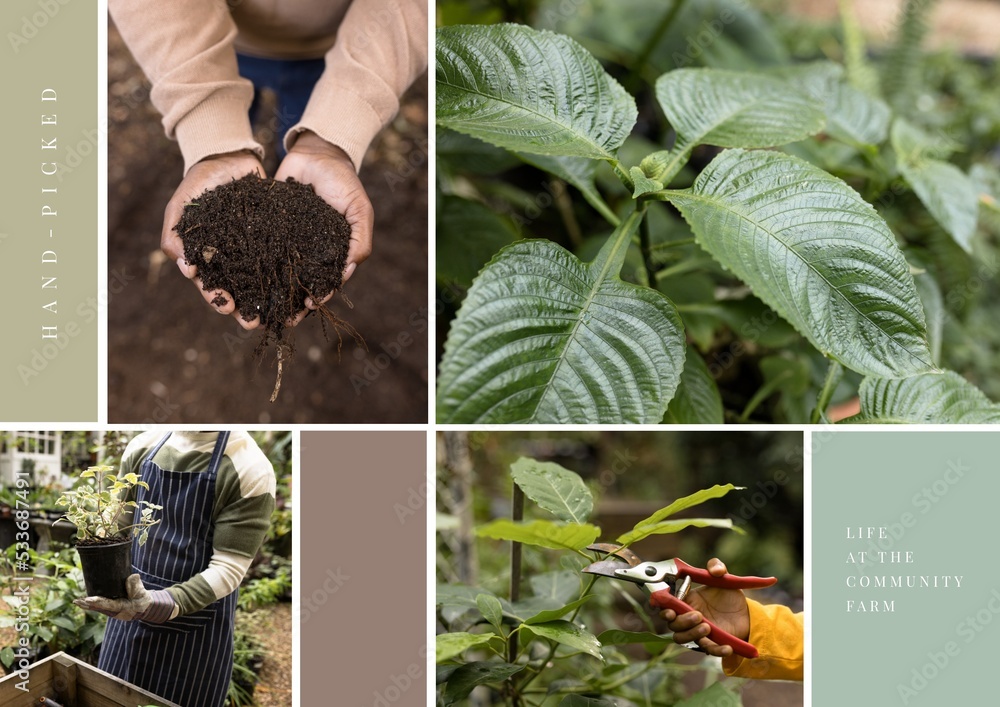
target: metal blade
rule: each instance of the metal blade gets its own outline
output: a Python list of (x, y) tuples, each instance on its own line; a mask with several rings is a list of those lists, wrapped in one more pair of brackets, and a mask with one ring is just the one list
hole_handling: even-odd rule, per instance
[(595, 543), (588, 546), (587, 549), (598, 552), (602, 552), (621, 559), (627, 563), (627, 566), (633, 567), (641, 563), (642, 559), (631, 550), (618, 544), (610, 543)]
[(582, 572), (617, 579), (622, 578), (616, 574), (616, 570), (629, 569), (628, 563), (621, 559), (613, 556), (611, 556), (593, 563), (582, 570)]

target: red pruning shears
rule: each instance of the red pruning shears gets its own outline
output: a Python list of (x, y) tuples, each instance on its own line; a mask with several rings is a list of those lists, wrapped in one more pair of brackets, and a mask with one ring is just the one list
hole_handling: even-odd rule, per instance
[[(599, 543), (588, 546), (589, 550), (606, 553), (607, 557), (584, 568), (583, 572), (627, 581), (641, 585), (650, 595), (650, 604), (659, 609), (671, 609), (679, 615), (695, 610), (683, 601), (693, 581), (709, 587), (732, 589), (750, 589), (770, 586), (778, 582), (775, 577), (740, 576), (729, 574), (718, 577), (711, 575), (707, 569), (694, 567), (677, 558), (656, 562), (644, 561), (630, 550), (619, 545), (607, 543)], [(756, 658), (759, 652), (753, 645), (725, 631), (706, 619), (710, 629), (708, 638), (718, 644), (731, 646), (735, 654), (748, 658)], [(694, 643), (687, 646), (697, 648)]]

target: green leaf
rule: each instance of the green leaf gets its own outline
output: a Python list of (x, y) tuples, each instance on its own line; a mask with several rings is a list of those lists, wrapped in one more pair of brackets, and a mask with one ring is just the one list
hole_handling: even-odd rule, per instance
[(709, 69), (679, 69), (663, 75), (656, 82), (657, 99), (668, 120), (677, 133), (674, 149), (669, 153), (655, 153), (642, 162), (642, 168), (652, 178), (668, 181), (693, 147), (702, 144), (724, 147), (769, 147), (797, 141), (819, 132), (824, 128), (824, 117), (818, 103), (780, 80), (759, 74)]
[(667, 410), (664, 422), (676, 424), (722, 424), (724, 420), (723, 406), (717, 385), (704, 361), (692, 345), (689, 344), (679, 387)]
[(445, 26), (436, 31), (436, 111), (438, 124), (515, 151), (614, 160), (615, 152), (633, 128), (637, 115), (634, 99), (606, 73), (596, 59), (569, 37), (516, 24)]
[(826, 134), (856, 147), (878, 145), (885, 141), (888, 135), (891, 112), (887, 104), (882, 100), (867, 94), (843, 81), (843, 67), (831, 62), (822, 61), (782, 69), (775, 72), (808, 96), (823, 104), (826, 117)]
[(926, 156), (934, 149), (930, 136), (924, 135), (901, 119), (897, 119), (892, 126), (891, 140), (897, 155), (900, 172), (933, 217), (966, 252), (972, 252), (971, 242), (977, 225), (979, 195), (977, 187), (971, 178), (955, 166), (947, 162)]
[(564, 620), (558, 620), (537, 624), (522, 624), (521, 628), (522, 632), (526, 630), (537, 636), (548, 639), (603, 660), (600, 651), (600, 644), (596, 637), (572, 623)]
[(641, 526), (619, 537), (618, 542), (624, 544), (631, 544), (652, 535), (667, 534), (675, 533), (689, 527), (715, 527), (733, 530), (743, 535), (743, 530), (732, 524), (732, 520), (728, 518), (686, 518), (684, 519), (670, 520)]
[(679, 498), (668, 505), (658, 510), (648, 517), (638, 522), (633, 529), (637, 530), (641, 527), (657, 523), (677, 513), (710, 500), (723, 497), (733, 490), (743, 490), (745, 487), (738, 487), (728, 483), (724, 485), (715, 485), (707, 489), (703, 489), (684, 497)]
[(440, 634), (436, 635), (436, 662), (443, 662), (459, 655), (469, 648), (486, 644), (497, 636), (493, 634), (476, 634), (464, 632)]
[(535, 596), (551, 598), (562, 604), (568, 603), (572, 598), (580, 593), (580, 580), (581, 576), (578, 571), (558, 570), (556, 571), (533, 574), (529, 577), (529, 583)]
[(450, 329), (438, 376), (437, 419), (443, 423), (659, 423), (679, 382), (684, 358), (683, 326), (675, 307), (663, 294), (624, 282), (618, 277), (628, 246), (641, 217), (634, 211), (609, 239), (593, 262), (585, 263), (550, 241), (524, 241), (504, 248), (477, 277)]
[(552, 462), (542, 462), (527, 458), (521, 457), (511, 465), (511, 475), (513, 480), (527, 497), (544, 509), (549, 511), (561, 520), (579, 523), (585, 522), (589, 517), (593, 509), (593, 496), (578, 474)]
[(53, 616), (48, 619), (50, 623), (58, 627), (74, 633), (75, 634), (77, 630), (77, 626), (75, 622), (67, 616)]
[(992, 402), (977, 388), (956, 373), (947, 371), (942, 373), (929, 373), (901, 380), (865, 379), (859, 389), (861, 408), (860, 418), (853, 418), (848, 421), (862, 421), (883, 424), (929, 423), (950, 424), (983, 424), (1000, 422), (1000, 405)]
[(514, 664), (482, 661), (484, 662), (472, 662), (459, 667), (449, 675), (443, 696), (446, 704), (452, 704), (466, 698), (476, 686), (482, 684), (503, 682), (524, 668), (526, 666)]
[[(480, 609), (477, 600), (480, 595), (489, 594), (486, 590), (476, 587), (472, 587), (459, 584), (448, 584), (438, 583), (436, 590), (436, 603), (441, 609), (442, 616), (446, 622), (451, 623), (471, 609)], [(503, 608), (506, 601), (498, 599)]]
[(581, 550), (596, 540), (601, 531), (598, 527), (587, 524), (559, 524), (549, 521), (539, 520), (528, 522), (516, 522), (505, 519), (500, 519), (476, 529), (476, 536), (517, 542), (540, 547), (565, 550)]
[(574, 611), (592, 598), (592, 595), (588, 595), (556, 609), (542, 611), (524, 620), (525, 623), (529, 625), (554, 621), (560, 619), (564, 616)]
[(891, 378), (903, 377), (933, 369), (926, 339), (924, 315), (908, 266), (891, 232), (876, 211), (845, 183), (802, 160), (778, 153), (728, 150), (715, 157), (689, 190), (660, 193), (680, 209), (704, 248), (749, 285), (755, 294), (804, 335), (817, 349), (857, 372)]
[(597, 637), (600, 643), (605, 646), (612, 645), (621, 645), (641, 643), (644, 644), (673, 644), (672, 636), (662, 636), (647, 631), (643, 632), (636, 632), (613, 629), (604, 631)]
[(501, 603), (495, 596), (488, 594), (478, 594), (475, 599), (477, 607), (487, 621), (492, 625), (499, 630), (502, 621), (503, 609)]
[(645, 194), (658, 191), (664, 188), (664, 184), (648, 177), (645, 174), (639, 167), (631, 167), (629, 173), (632, 179), (634, 185), (632, 197), (637, 198)]
[(437, 216), (437, 240), (436, 273), (439, 280), (455, 283), (467, 289), (482, 267), (503, 247), (518, 239), (518, 233), (511, 222), (479, 202), (446, 195), (439, 198)]
[(452, 171), (470, 174), (494, 175), (520, 165), (517, 156), (506, 150), (464, 134), (438, 127), (436, 131), (437, 140), (435, 152), (439, 174)]
[(686, 699), (676, 703), (675, 707), (739, 707), (743, 703), (738, 693), (732, 691), (729, 687), (730, 683), (717, 682)]

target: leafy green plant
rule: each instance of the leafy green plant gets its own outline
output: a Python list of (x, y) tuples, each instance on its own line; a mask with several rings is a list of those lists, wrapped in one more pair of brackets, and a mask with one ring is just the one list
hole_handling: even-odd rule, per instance
[(232, 676), (227, 695), (227, 707), (249, 707), (258, 703), (254, 698), (254, 691), (260, 679), (259, 673), (265, 657), (265, 647), (257, 636), (260, 629), (256, 624), (251, 614), (240, 611), (237, 614), (234, 635), (234, 662)]
[[(145, 543), (150, 528), (160, 521), (153, 517), (156, 511), (162, 510), (162, 506), (145, 501), (138, 502), (130, 498), (135, 487), (150, 488), (134, 473), (117, 475), (115, 469), (109, 466), (93, 466), (80, 474), (82, 480), (94, 479), (92, 483), (82, 483), (73, 490), (65, 492), (57, 501), (57, 505), (68, 509), (62, 518), (76, 526), (78, 540), (89, 542), (116, 539), (123, 540), (135, 535), (141, 545)], [(131, 514), (133, 523), (122, 525), (127, 513)]]
[[(81, 572), (74, 549), (67, 549), (39, 553), (28, 549), (28, 564), (40, 571), (44, 568), (47, 574), (36, 574), (31, 583), (31, 591), (24, 595), (24, 580), (12, 574), (0, 574), (0, 593), (12, 609), (0, 616), (0, 628), (16, 628), (19, 636), (26, 637), (32, 649), (48, 653), (65, 651), (84, 660), (92, 662), (103, 639), (107, 618), (100, 613), (85, 611), (73, 604), (73, 600), (87, 596)], [(0, 661), (9, 670), (15, 659), (13, 647), (3, 645), (0, 649)], [(7, 548), (5, 559), (13, 568), (17, 547)], [(20, 609), (26, 595), (27, 614)]]
[[(909, 7), (883, 81), (896, 112), (880, 94), (878, 72), (868, 63), (860, 34), (845, 15), (845, 66), (827, 60), (790, 64), (784, 50), (767, 51), (739, 29), (754, 25), (744, 12), (701, 56), (728, 64), (761, 65), (757, 69), (687, 68), (682, 54), (644, 90), (651, 63), (671, 63), (668, 42), (696, 35), (692, 5), (679, 0), (668, 5), (636, 58), (613, 51), (634, 27), (606, 1), (563, 22), (624, 73), (630, 93), (584, 46), (567, 35), (516, 24), (444, 26), (437, 30), (437, 122), (439, 129), (439, 286), (461, 302), (448, 331), (438, 376), (437, 419), (444, 423), (709, 423), (750, 420), (766, 400), (780, 393), (784, 406), (768, 413), (779, 422), (826, 421), (831, 402), (857, 396), (858, 422), (951, 422), (1000, 420), (1000, 407), (945, 365), (942, 340), (973, 296), (944, 298), (942, 281), (969, 277), (973, 258), (996, 259), (990, 223), (979, 211), (996, 209), (997, 169), (987, 161), (962, 168), (954, 162), (955, 145), (938, 125), (911, 123), (914, 72), (907, 64), (922, 36), (924, 10)], [(542, 202), (500, 174), (522, 174), (525, 164), (580, 192), (583, 205), (555, 186)], [(554, 203), (566, 232), (545, 220), (546, 238), (517, 240), (540, 217), (538, 203)], [(640, 112), (662, 114), (669, 129), (649, 136), (671, 145), (665, 150), (635, 129)], [(496, 204), (525, 204), (516, 220), (488, 208)], [(942, 386), (955, 390), (961, 405), (942, 405), (936, 397)], [(705, 4), (708, 17), (723, 16), (732, 2)], [(929, 218), (913, 225), (913, 199)], [(561, 16), (543, 1), (537, 17)], [(595, 213), (608, 223), (603, 235), (590, 218)]]
[(275, 568), (273, 576), (263, 576), (250, 579), (241, 585), (238, 603), (240, 608), (249, 611), (266, 606), (272, 605), (288, 597), (292, 587), (291, 567), (287, 563)]
[[(675, 704), (681, 699), (680, 670), (674, 660), (684, 650), (673, 644), (669, 636), (657, 635), (648, 616), (627, 590), (605, 581), (598, 591), (594, 576), (581, 574), (582, 567), (595, 559), (584, 549), (601, 535), (601, 528), (588, 522), (594, 507), (593, 494), (577, 474), (554, 463), (521, 458), (510, 466), (515, 489), (513, 519), (499, 519), (475, 528), (476, 536), (512, 542), (510, 593), (505, 598), (478, 587), (440, 583), (437, 590), (438, 634), (436, 638), (438, 704), (447, 705), (461, 702), (480, 685), (508, 704), (559, 704), (569, 707), (611, 705), (610, 698), (622, 698), (648, 704)], [(729, 493), (737, 487), (726, 483), (680, 498), (636, 524), (632, 530), (617, 537), (617, 542), (627, 545), (657, 534), (675, 533), (687, 528), (712, 527), (742, 531), (728, 518), (676, 518), (677, 514)], [(613, 628), (596, 635), (589, 630), (607, 604), (608, 592), (615, 592), (635, 607), (638, 624), (629, 630)], [(521, 597), (521, 545), (544, 554), (544, 565), (560, 569), (530, 575), (531, 596)], [(698, 695), (705, 700), (726, 698), (725, 704), (740, 704), (734, 690), (739, 681), (715, 682)], [(519, 519), (524, 497), (533, 502), (548, 518)], [(638, 649), (646, 657), (635, 657)]]

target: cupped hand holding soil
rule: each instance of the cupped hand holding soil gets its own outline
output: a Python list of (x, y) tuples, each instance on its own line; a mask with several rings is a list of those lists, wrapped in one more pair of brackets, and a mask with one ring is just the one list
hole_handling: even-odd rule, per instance
[(172, 196), (165, 209), (160, 245), (164, 253), (177, 264), (182, 274), (193, 281), (206, 301), (222, 314), (233, 314), (244, 327), (250, 329), (255, 328), (259, 322), (255, 319), (248, 321), (241, 318), (237, 312), (231, 294), (220, 289), (206, 291), (195, 266), (185, 260), (183, 243), (175, 229), (186, 205), (194, 201), (206, 191), (249, 174), (264, 176), (264, 171), (260, 161), (252, 152), (237, 152), (210, 157), (193, 165)]
[[(312, 186), (294, 181), (277, 181), (249, 174), (207, 191), (186, 206), (175, 228), (183, 243), (185, 262), (196, 268), (203, 287), (209, 292), (230, 293), (237, 315), (245, 321), (257, 320), (281, 347), (283, 332), (306, 307), (306, 301), (321, 302), (341, 287), (352, 229), (343, 216), (316, 194)], [(226, 306), (223, 293), (212, 302), (217, 307)]]
[[(280, 165), (275, 177), (279, 181), (293, 180), (305, 184), (312, 185), (317, 195), (344, 216), (351, 228), (350, 243), (343, 279), (344, 283), (349, 279), (358, 265), (371, 255), (374, 214), (373, 207), (359, 178), (354, 165), (344, 150), (327, 142), (310, 131), (304, 131), (297, 136), (289, 152)], [(307, 302), (308, 308), (315, 308), (316, 303)]]

